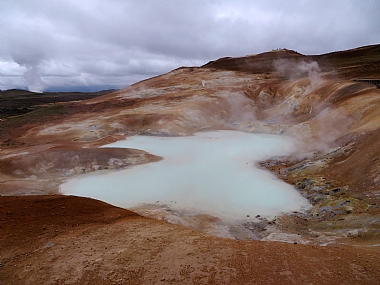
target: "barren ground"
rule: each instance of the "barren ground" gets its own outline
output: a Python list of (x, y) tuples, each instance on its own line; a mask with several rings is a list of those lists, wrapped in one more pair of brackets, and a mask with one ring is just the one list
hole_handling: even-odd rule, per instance
[(53, 196), (32, 196), (28, 197), (1, 197), (1, 243), (3, 248), (1, 258), (1, 284), (194, 284), (376, 284), (380, 277), (378, 261), (378, 251), (341, 245), (332, 245), (325, 247), (275, 242), (249, 241), (238, 241), (213, 237), (177, 226), (139, 216), (130, 211), (114, 207), (104, 203), (85, 198)]
[[(380, 207), (380, 90), (374, 85), (353, 81), (359, 78), (380, 78), (380, 45), (309, 57), (291, 51), (283, 50), (241, 58), (224, 58), (201, 67), (181, 68), (107, 95), (83, 101), (51, 104), (17, 116), (8, 116), (0, 122), (0, 284), (283, 284), (379, 284)], [(262, 239), (241, 241), (214, 237), (200, 231), (204, 225), (190, 229), (149, 218), (95, 200), (58, 195), (58, 186), (65, 179), (85, 173), (106, 169), (117, 169), (162, 159), (140, 150), (100, 149), (96, 147), (136, 134), (167, 136), (182, 136), (201, 131), (224, 129), (288, 135), (299, 139), (299, 152), (287, 157), (277, 157), (259, 163), (279, 178), (294, 185), (314, 206), (307, 214), (295, 213), (279, 217), (275, 222), (264, 220), (246, 227)], [(300, 69), (298, 65), (307, 63), (308, 70)]]

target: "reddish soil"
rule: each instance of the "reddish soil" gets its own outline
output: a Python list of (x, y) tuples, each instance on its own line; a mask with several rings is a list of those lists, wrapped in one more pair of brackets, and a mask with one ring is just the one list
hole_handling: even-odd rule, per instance
[(162, 222), (141, 217), (135, 213), (94, 200), (85, 198), (54, 196), (24, 196), (20, 197), (0, 197), (1, 244), (0, 275), (0, 284), (378, 284), (380, 278), (379, 251), (367, 250), (345, 246), (330, 246), (324, 247), (272, 242), (246, 241), (239, 241), (217, 238)]

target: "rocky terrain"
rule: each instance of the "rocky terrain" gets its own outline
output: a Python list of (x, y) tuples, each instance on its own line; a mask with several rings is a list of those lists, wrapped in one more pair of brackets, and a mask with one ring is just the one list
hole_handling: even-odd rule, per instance
[[(1, 233), (0, 284), (218, 284), (378, 284), (380, 280), (379, 267), (380, 221), (380, 91), (375, 84), (354, 81), (358, 79), (380, 79), (380, 44), (316, 56), (306, 56), (290, 50), (279, 50), (237, 58), (223, 58), (199, 67), (183, 67), (106, 95), (87, 100), (50, 104), (22, 115), (8, 116), (0, 121), (0, 229)], [(137, 134), (160, 136), (183, 136), (206, 130), (237, 130), (246, 132), (288, 135), (297, 139), (299, 152), (287, 157), (274, 157), (259, 164), (293, 186), (314, 205), (308, 213), (294, 213), (269, 221), (262, 219), (243, 226), (262, 240), (239, 241), (214, 237), (198, 231), (205, 229), (204, 225), (195, 225), (190, 229), (149, 218), (90, 199), (59, 196), (58, 185), (70, 177), (103, 169), (117, 169), (162, 159), (140, 150), (100, 149), (99, 146)]]

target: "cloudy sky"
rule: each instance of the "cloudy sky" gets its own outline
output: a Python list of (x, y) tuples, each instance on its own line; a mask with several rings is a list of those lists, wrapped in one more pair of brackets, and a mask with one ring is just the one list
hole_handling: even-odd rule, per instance
[(33, 91), (54, 90), (98, 90), (108, 88), (122, 88), (136, 82), (171, 70), (181, 66), (198, 66), (223, 56), (241, 56), (263, 52), (278, 48), (292, 49), (304, 54), (318, 54), (380, 43), (380, 1), (376, 0), (202, 0), (42, 0), (35, 1), (16, 0), (0, 0), (0, 90), (15, 88), (28, 88)]

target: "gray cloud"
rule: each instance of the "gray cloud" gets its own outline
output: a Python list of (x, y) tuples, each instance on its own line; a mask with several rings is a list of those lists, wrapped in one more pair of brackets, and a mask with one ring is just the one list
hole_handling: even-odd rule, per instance
[(56, 88), (70, 85), (73, 89), (85, 86), (109, 86), (120, 88), (149, 77), (169, 71), (180, 66), (200, 65), (223, 56), (240, 56), (262, 52), (277, 48), (289, 48), (305, 54), (318, 54), (372, 44), (379, 43), (380, 36), (378, 11), (380, 10), (380, 2), (375, 0), (309, 1), (303, 0), (283, 1), (277, 0), (259, 1), (198, 0), (192, 1), (155, 1), (113, 0), (105, 1), (91, 0), (85, 1), (63, 0), (52, 1), (48, 0), (32, 1), (15, 0), (2, 2), (0, 35), (2, 44), (0, 57), (1, 89), (17, 88), (37, 85), (43, 88)]

